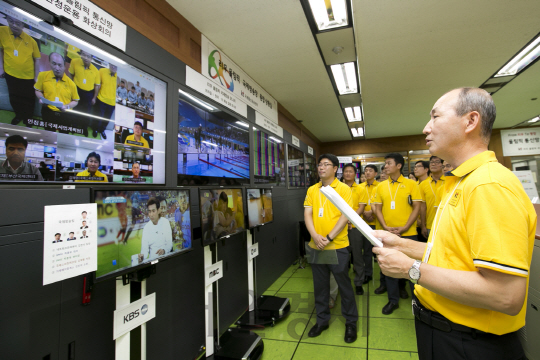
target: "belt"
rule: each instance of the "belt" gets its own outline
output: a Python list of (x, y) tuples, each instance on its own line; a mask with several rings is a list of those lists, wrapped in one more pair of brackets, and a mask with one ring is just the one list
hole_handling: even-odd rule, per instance
[(463, 325), (457, 324), (449, 320), (440, 314), (429, 310), (422, 306), (419, 301), (413, 298), (412, 303), (413, 313), (416, 319), (436, 329), (440, 330), (444, 332), (450, 332), (454, 330), (473, 334), (475, 338), (477, 333), (483, 333), (482, 331), (469, 327)]

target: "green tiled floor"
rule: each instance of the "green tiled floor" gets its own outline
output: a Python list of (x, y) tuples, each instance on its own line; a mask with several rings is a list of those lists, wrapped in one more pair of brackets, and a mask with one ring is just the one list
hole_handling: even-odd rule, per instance
[[(298, 360), (305, 359), (314, 360), (318, 359), (401, 360), (409, 360), (418, 359), (413, 316), (411, 310), (411, 299), (400, 300), (400, 308), (388, 316), (382, 315), (382, 307), (388, 302), (387, 294), (376, 295), (372, 292), (379, 284), (379, 270), (375, 262), (374, 276), (376, 280), (364, 285), (365, 295), (356, 297), (359, 315), (358, 328), (358, 339), (352, 344), (345, 343), (343, 339), (345, 327), (345, 321), (341, 314), (341, 304), (339, 295), (335, 307), (331, 310), (332, 318), (329, 329), (316, 338), (309, 338), (307, 334), (316, 321), (312, 274), (310, 268), (300, 269), (295, 264), (286, 270), (264, 294), (289, 298), (291, 302), (291, 310), (289, 315), (275, 326), (256, 331), (264, 340), (265, 348), (262, 359), (267, 360), (291, 359)], [(351, 270), (351, 280), (353, 275)]]

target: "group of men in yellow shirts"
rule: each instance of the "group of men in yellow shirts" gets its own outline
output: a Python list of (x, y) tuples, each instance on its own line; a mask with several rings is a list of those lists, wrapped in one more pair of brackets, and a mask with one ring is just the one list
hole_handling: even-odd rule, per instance
[[(99, 134), (106, 140), (105, 130), (113, 113), (116, 101), (117, 67), (113, 64), (99, 70), (91, 63), (92, 55), (67, 43), (65, 56), (55, 52), (49, 54), (50, 71), (39, 71), (40, 51), (36, 41), (23, 31), (24, 25), (22, 21), (10, 16), (6, 16), (8, 26), (0, 27), (0, 76), (6, 79), (11, 106), (15, 114), (10, 124), (16, 125), (22, 121), (30, 127), (35, 123), (33, 119), (35, 96), (41, 101), (43, 121), (63, 133), (80, 133), (88, 137), (88, 127), (92, 128), (94, 138)], [(103, 119), (91, 118), (80, 114), (72, 113), (65, 110), (76, 110), (77, 112), (96, 115)], [(70, 62), (69, 71), (65, 73), (66, 61)]]

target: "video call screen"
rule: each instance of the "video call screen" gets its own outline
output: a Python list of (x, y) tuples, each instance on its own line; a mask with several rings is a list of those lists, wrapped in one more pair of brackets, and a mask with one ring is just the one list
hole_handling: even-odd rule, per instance
[(0, 182), (15, 181), (81, 182), (101, 183), (164, 184), (166, 101), (166, 83), (111, 55), (106, 52), (11, 5), (0, 1), (0, 45), (3, 50), (3, 69), (0, 75)]
[(179, 111), (178, 156), (177, 160), (178, 170), (178, 185), (231, 185), (249, 183), (249, 125), (217, 109), (211, 111), (196, 103), (192, 103), (180, 99), (179, 104)]
[(267, 224), (273, 221), (272, 191), (271, 189), (247, 189), (247, 204), (249, 228), (253, 228), (259, 226)]
[(218, 240), (245, 230), (242, 191), (241, 189), (200, 189), (200, 202), (201, 224), (203, 246), (214, 243)]
[(112, 190), (100, 190), (94, 192), (94, 199), (98, 207), (98, 266), (96, 278), (102, 278), (109, 275), (116, 276), (128, 271), (137, 266), (147, 264), (153, 261), (175, 255), (190, 249), (192, 245), (192, 232), (190, 214), (190, 205), (189, 190), (118, 191)]

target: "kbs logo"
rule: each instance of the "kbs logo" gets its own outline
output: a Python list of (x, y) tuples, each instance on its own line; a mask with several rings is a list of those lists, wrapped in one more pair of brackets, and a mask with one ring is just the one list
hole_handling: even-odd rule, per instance
[(146, 304), (142, 306), (140, 310), (138, 309), (124, 316), (124, 320), (123, 322), (124, 324), (140, 316), (141, 314), (144, 315), (148, 312), (148, 307)]
[(214, 270), (209, 273), (209, 278), (211, 278), (219, 274), (219, 268), (218, 268)]

